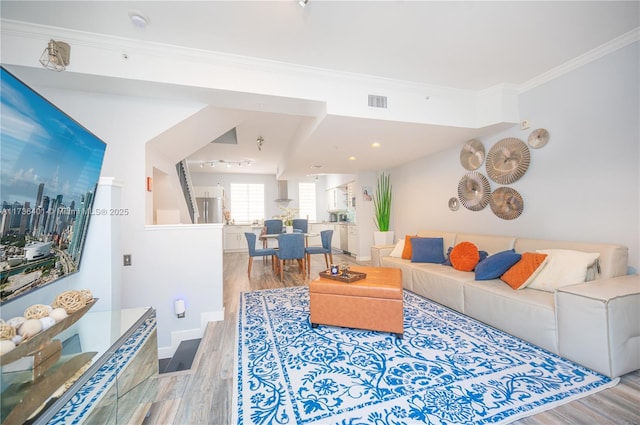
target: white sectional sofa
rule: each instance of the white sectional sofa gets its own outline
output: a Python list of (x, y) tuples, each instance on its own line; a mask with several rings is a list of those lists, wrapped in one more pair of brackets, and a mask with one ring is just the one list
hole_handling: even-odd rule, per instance
[(372, 265), (403, 269), (403, 287), (441, 304), (613, 378), (640, 368), (640, 275), (627, 276), (628, 251), (625, 246), (612, 244), (571, 242), (476, 234), (432, 231), (420, 231), (416, 236), (431, 238), (443, 238), (443, 256), (448, 249), (463, 241), (470, 242), (490, 254), (512, 249), (519, 253), (553, 249), (573, 250), (601, 254), (587, 273), (593, 280), (585, 283), (563, 286), (553, 292), (527, 288), (515, 290), (499, 279), (475, 281), (475, 272), (459, 271), (450, 266), (431, 263), (414, 263), (410, 260), (389, 256), (395, 245), (372, 246)]

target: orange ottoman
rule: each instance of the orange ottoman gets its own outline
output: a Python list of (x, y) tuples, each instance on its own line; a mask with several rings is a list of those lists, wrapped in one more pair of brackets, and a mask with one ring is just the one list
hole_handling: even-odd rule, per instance
[(350, 283), (346, 283), (330, 279), (319, 277), (309, 283), (310, 304), (310, 320), (312, 327), (317, 327), (319, 324), (395, 333), (398, 338), (402, 338), (404, 329), (403, 304), (402, 273), (399, 268), (365, 267), (352, 267), (352, 271), (363, 272), (367, 274), (367, 278)]

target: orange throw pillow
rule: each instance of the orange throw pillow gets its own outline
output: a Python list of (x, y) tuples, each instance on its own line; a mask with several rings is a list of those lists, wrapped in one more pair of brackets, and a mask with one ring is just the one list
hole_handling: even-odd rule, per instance
[(502, 275), (500, 278), (515, 290), (525, 288), (538, 274), (543, 269), (547, 259), (547, 254), (528, 252), (522, 254), (521, 259)]
[(401, 258), (403, 259), (407, 259), (411, 260), (412, 256), (412, 248), (411, 239), (418, 236), (414, 235), (406, 235), (405, 238), (405, 242)]
[(480, 258), (478, 249), (473, 243), (467, 242), (461, 242), (454, 247), (450, 255), (450, 260), (454, 269), (462, 271), (473, 271), (475, 267), (478, 263)]

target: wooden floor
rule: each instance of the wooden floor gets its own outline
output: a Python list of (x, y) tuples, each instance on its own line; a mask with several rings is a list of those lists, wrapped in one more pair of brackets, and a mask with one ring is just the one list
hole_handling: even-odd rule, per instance
[[(286, 266), (285, 282), (281, 283), (271, 270), (271, 266), (258, 259), (254, 261), (251, 279), (247, 277), (248, 254), (229, 253), (224, 255), (224, 293), (225, 321), (209, 323), (202, 340), (191, 370), (159, 375), (156, 379), (157, 395), (143, 424), (148, 425), (198, 425), (202, 424), (231, 425), (234, 407), (232, 403), (234, 379), (234, 355), (236, 334), (237, 310), (240, 292), (272, 288), (306, 285), (309, 279), (297, 273), (297, 265)], [(614, 387), (514, 423), (526, 425), (581, 424), (607, 425), (640, 424), (640, 370), (622, 377), (620, 383)], [(312, 260), (311, 279), (324, 267), (323, 255), (313, 255)], [(334, 256), (334, 262), (339, 263), (345, 261), (351, 264), (371, 265), (367, 262), (358, 263), (352, 257), (340, 254)]]

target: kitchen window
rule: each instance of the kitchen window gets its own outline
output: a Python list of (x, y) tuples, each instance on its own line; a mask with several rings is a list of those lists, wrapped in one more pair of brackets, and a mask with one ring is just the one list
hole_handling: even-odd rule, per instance
[(251, 223), (257, 220), (263, 220), (265, 215), (264, 184), (230, 183), (230, 214), (232, 219), (236, 222)]
[(299, 182), (299, 218), (307, 218), (311, 221), (316, 221), (316, 183), (307, 183)]

